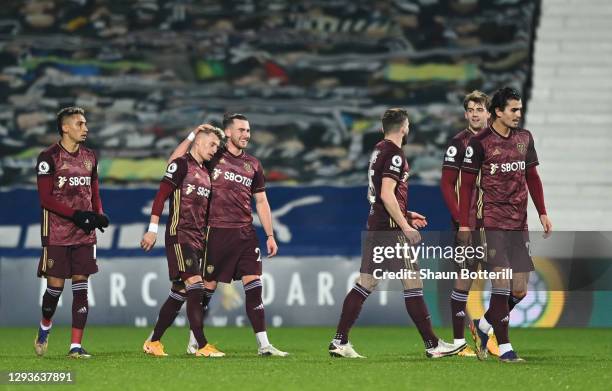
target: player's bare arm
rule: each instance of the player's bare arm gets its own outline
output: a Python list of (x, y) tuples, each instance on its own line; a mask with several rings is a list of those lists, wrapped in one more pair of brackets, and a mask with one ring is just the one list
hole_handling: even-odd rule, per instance
[[(150, 219), (149, 229), (144, 235), (142, 239), (140, 244), (144, 251), (148, 252), (153, 248), (156, 242), (157, 237), (157, 233), (155, 230), (158, 226), (159, 220), (159, 216), (152, 215)], [(153, 227), (153, 231), (150, 229)]]
[(410, 225), (414, 228), (419, 229), (421, 229), (427, 226), (427, 221), (425, 216), (413, 211), (408, 211), (407, 214), (407, 220)]
[[(140, 243), (141, 248), (145, 251), (150, 251), (155, 244), (157, 237), (159, 220), (162, 213), (166, 201), (170, 195), (178, 186), (175, 184), (171, 184), (166, 181), (162, 180), (158, 191), (154, 200), (151, 212), (150, 223), (148, 229)], [(175, 165), (177, 163), (171, 163)]]
[(418, 243), (421, 239), (419, 232), (409, 224), (407, 220), (402, 213), (399, 204), (395, 195), (395, 189), (397, 184), (396, 180), (386, 177), (382, 178), (381, 197), (385, 208), (394, 221), (401, 229), (404, 234), (412, 244)]
[(267, 197), (265, 192), (259, 192), (254, 194), (255, 201), (257, 213), (267, 238), (266, 243), (268, 255), (268, 259), (276, 255), (278, 250), (278, 247), (274, 238), (272, 221), (271, 210), (268, 202)]

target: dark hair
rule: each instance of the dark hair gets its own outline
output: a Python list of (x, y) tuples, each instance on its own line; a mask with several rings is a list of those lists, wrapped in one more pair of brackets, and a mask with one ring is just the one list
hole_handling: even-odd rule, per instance
[(493, 96), (489, 107), (489, 111), (494, 119), (497, 117), (495, 112), (497, 108), (504, 112), (509, 100), (521, 100), (521, 94), (515, 89), (511, 87), (503, 87), (495, 92)]
[(408, 114), (406, 110), (399, 108), (392, 108), (387, 110), (386, 110), (382, 117), (382, 123), (383, 131), (386, 135), (390, 132), (398, 130), (405, 123), (408, 118)]
[(463, 103), (464, 110), (467, 111), (469, 102), (473, 102), (477, 104), (482, 104), (487, 111), (490, 105), (490, 99), (483, 91), (475, 90), (465, 96)]
[(74, 106), (70, 106), (72, 107), (67, 107), (63, 108), (58, 112), (56, 116), (57, 118), (57, 129), (61, 137), (63, 134), (62, 127), (64, 119), (67, 117), (78, 114), (82, 115), (86, 115), (84, 109)]
[(231, 124), (232, 124), (235, 119), (248, 121), (247, 117), (245, 115), (237, 113), (226, 113), (223, 118), (223, 122), (222, 123), (223, 129), (225, 129)]

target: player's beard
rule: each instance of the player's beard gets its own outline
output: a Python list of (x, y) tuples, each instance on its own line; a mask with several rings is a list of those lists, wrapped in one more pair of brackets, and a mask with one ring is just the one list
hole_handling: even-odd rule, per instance
[(408, 142), (407, 137), (408, 139), (408, 134), (404, 134), (406, 135), (403, 135), (401, 142), (401, 146), (403, 146), (407, 144)]

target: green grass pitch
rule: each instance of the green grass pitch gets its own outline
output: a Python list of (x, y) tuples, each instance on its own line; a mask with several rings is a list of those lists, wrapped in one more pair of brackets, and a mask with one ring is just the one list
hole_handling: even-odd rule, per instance
[[(326, 349), (334, 330), (328, 327), (270, 329), (269, 334), (272, 342), (278, 347), (291, 353), (287, 358), (257, 357), (253, 333), (247, 328), (208, 328), (208, 339), (228, 354), (224, 359), (195, 358), (184, 353), (188, 333), (186, 328), (171, 328), (163, 339), (169, 357), (157, 358), (144, 355), (140, 349), (149, 330), (123, 327), (89, 327), (85, 333), (84, 347), (95, 357), (88, 360), (66, 359), (70, 330), (66, 327), (56, 327), (50, 336), (49, 350), (44, 358), (36, 357), (33, 350), (34, 328), (0, 328), (0, 370), (71, 370), (75, 372), (76, 386), (51, 386), (53, 390), (65, 389), (110, 390), (118, 389), (133, 390), (180, 389), (221, 390), (339, 390), (349, 389), (372, 390), (434, 390), (438, 389), (493, 390), (507, 389), (518, 390), (609, 390), (612, 383), (612, 329), (511, 329), (511, 335), (514, 347), (527, 362), (519, 364), (503, 364), (492, 358), (483, 363), (473, 358), (450, 357), (433, 360), (425, 358), (422, 344), (414, 327), (356, 327), (350, 334), (356, 350), (369, 358), (362, 360), (329, 358)], [(37, 387), (0, 385), (0, 389), (26, 390)], [(439, 335), (450, 340), (451, 329), (436, 329)], [(39, 390), (50, 386), (37, 386)]]

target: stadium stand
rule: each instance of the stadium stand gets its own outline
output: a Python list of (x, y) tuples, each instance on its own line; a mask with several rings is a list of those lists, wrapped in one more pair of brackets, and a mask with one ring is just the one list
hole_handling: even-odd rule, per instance
[(263, 160), (269, 182), (320, 184), (363, 184), (370, 149), (379, 138), (379, 117), (387, 106), (409, 107), (413, 132), (406, 147), (415, 175), (426, 182), (438, 180), (443, 145), (463, 124), (461, 101), (464, 93), (476, 88), (489, 92), (507, 83), (529, 95), (534, 30), (538, 20), (539, 0), (450, 1), (401, 0), (380, 2), (330, 1), (291, 2), (278, 0), (270, 2), (154, 1), (117, 2), (97, 0), (24, 2), (13, 0), (4, 2), (0, 15), (0, 185), (32, 183), (35, 156), (55, 139), (54, 114), (60, 107), (77, 104), (89, 111), (90, 145), (99, 151), (102, 183), (113, 183), (157, 181), (170, 151), (192, 126), (205, 121), (219, 121), (224, 110), (248, 113), (255, 134), (250, 151)]
[[(544, 0), (542, 7), (541, 19), (535, 45), (533, 94), (529, 106), (526, 127), (533, 130), (539, 156), (542, 163), (540, 170), (544, 185), (548, 207), (557, 230), (573, 231), (578, 230), (603, 231), (612, 229), (612, 179), (609, 174), (612, 170), (609, 153), (612, 149), (612, 140), (610, 133), (612, 98), (612, 67), (612, 25), (608, 22), (612, 14), (612, 4), (604, 0), (592, 0), (587, 7), (575, 7), (583, 2), (576, 0)], [(530, 229), (541, 229), (535, 209), (530, 205)]]

